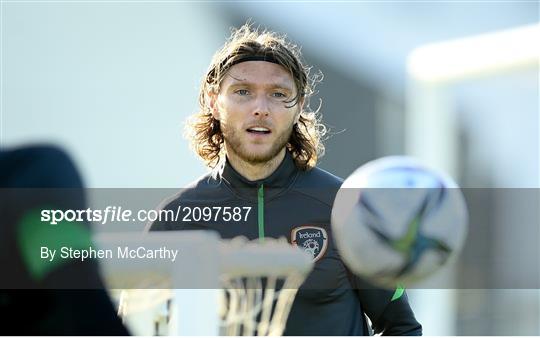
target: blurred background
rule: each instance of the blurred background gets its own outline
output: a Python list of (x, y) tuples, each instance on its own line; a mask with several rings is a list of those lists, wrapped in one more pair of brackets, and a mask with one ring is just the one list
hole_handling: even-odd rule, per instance
[[(464, 252), (470, 257), (489, 253), (519, 265), (525, 274), (530, 270), (522, 260), (533, 254), (532, 262), (538, 262), (539, 223), (520, 221), (518, 199), (505, 198), (507, 190), (540, 188), (539, 88), (539, 2), (316, 2), (269, 3), (247, 2), (196, 3), (186, 2), (98, 2), (2, 1), (1, 5), (1, 70), (0, 143), (3, 148), (43, 141), (61, 146), (73, 156), (90, 188), (181, 188), (206, 171), (182, 137), (183, 121), (197, 110), (198, 85), (213, 54), (230, 34), (230, 27), (238, 27), (250, 19), (256, 24), (282, 33), (301, 46), (307, 62), (325, 75), (311, 106), (316, 108), (321, 98), (323, 119), (333, 132), (320, 166), (344, 178), (364, 162), (386, 155), (412, 154), (449, 172), (462, 187), (494, 192), (473, 203), (493, 212), (489, 217), (472, 209), (470, 233)], [(517, 289), (410, 290), (410, 299), (427, 335), (540, 335), (540, 290), (526, 287)], [(472, 267), (462, 261), (435, 278), (455, 278), (458, 287)], [(494, 264), (477, 268), (485, 278), (509, 274), (504, 266)]]

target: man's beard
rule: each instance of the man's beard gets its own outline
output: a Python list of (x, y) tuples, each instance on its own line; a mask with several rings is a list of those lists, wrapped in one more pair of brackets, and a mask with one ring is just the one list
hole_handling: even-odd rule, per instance
[(292, 132), (292, 126), (286, 130), (282, 132), (274, 142), (268, 151), (256, 153), (250, 152), (244, 148), (245, 147), (237, 133), (233, 128), (228, 128), (222, 124), (221, 127), (224, 139), (227, 145), (227, 150), (232, 152), (242, 160), (245, 162), (252, 164), (260, 164), (265, 163), (275, 158), (288, 143), (290, 137)]

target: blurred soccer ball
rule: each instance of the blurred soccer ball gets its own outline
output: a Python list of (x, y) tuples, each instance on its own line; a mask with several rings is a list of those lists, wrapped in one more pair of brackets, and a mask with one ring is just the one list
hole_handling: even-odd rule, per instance
[(332, 214), (332, 227), (338, 249), (344, 261), (353, 272), (380, 286), (394, 287), (398, 284), (409, 286), (430, 275), (451, 260), (460, 251), (466, 235), (468, 215), (463, 195), (455, 182), (445, 174), (428, 167), (409, 157), (386, 157), (371, 162), (359, 168), (344, 182), (335, 199)]

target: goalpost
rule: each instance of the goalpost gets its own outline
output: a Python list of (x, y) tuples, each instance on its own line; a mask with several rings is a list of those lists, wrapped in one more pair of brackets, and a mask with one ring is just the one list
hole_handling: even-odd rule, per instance
[[(539, 67), (540, 57), (540, 24), (535, 24), (518, 28), (427, 45), (416, 49), (409, 55), (407, 69), (409, 78), (407, 92), (406, 125), (406, 154), (417, 157), (457, 178), (459, 162), (458, 136), (458, 123), (450, 91), (451, 86), (477, 78), (490, 76), (525, 68)], [(420, 290), (409, 291), (419, 306), (418, 316), (426, 321), (425, 327), (435, 327), (446, 335), (455, 335), (453, 324), (455, 320), (455, 290)], [(452, 278), (451, 267), (434, 278)], [(429, 309), (432, 304), (438, 304), (438, 310), (436, 314), (432, 311), (422, 311), (422, 308)], [(438, 334), (427, 331), (426, 334)]]

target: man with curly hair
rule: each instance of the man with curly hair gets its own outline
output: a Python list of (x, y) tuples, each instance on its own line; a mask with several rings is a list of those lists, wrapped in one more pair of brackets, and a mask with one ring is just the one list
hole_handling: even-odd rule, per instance
[(330, 220), (332, 202), (343, 180), (315, 166), (324, 151), (322, 139), (326, 131), (317, 112), (309, 110), (309, 100), (319, 77), (310, 75), (310, 68), (303, 63), (299, 48), (273, 32), (253, 30), (250, 25), (245, 25), (233, 33), (231, 37), (215, 55), (201, 85), (199, 99), (200, 111), (188, 121), (187, 135), (194, 150), (212, 171), (178, 194), (163, 203), (162, 210), (175, 210), (179, 207), (228, 207), (232, 210), (254, 210), (232, 220), (219, 217), (187, 222), (157, 221), (149, 225), (149, 231), (208, 229), (218, 231), (223, 238), (231, 238), (241, 235), (254, 239), (287, 237), (291, 242), (313, 255), (314, 268), (297, 294), (285, 328), (285, 335), (366, 335), (370, 333), (364, 313), (370, 318), (375, 332), (387, 335), (421, 335), (421, 326), (416, 320), (403, 290), (381, 290), (370, 287), (351, 273), (341, 260), (333, 241)]

